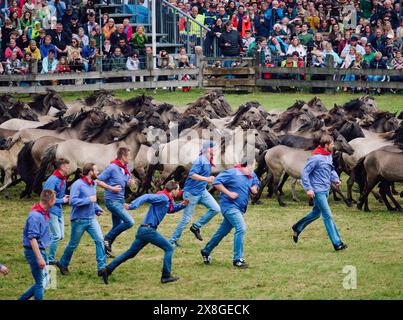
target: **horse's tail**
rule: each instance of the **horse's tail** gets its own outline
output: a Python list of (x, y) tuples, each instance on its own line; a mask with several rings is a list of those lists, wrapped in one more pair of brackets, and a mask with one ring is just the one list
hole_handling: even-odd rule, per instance
[(259, 179), (260, 179), (263, 174), (268, 170), (265, 159), (265, 156), (267, 152), (267, 150), (265, 150), (258, 156), (257, 163), (257, 168), (255, 169), (255, 173)]
[(45, 179), (48, 168), (53, 164), (56, 159), (56, 153), (58, 145), (57, 144), (53, 144), (48, 147), (45, 151), (41, 159), (41, 163), (37, 173), (36, 173), (33, 184), (33, 189), (35, 193), (39, 194), (42, 190), (42, 183)]
[(353, 175), (354, 182), (355, 182), (358, 184), (361, 195), (363, 191), (366, 184), (367, 173), (365, 168), (364, 163), (365, 157), (362, 157), (357, 163), (355, 167), (352, 170), (351, 175)]

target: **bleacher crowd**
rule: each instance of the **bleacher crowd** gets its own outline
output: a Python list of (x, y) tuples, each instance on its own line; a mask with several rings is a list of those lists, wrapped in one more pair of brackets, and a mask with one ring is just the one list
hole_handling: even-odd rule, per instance
[[(171, 4), (200, 23), (209, 28), (209, 32), (199, 33), (197, 24), (192, 21), (188, 24), (184, 23), (185, 15), (178, 23), (178, 39), (185, 47), (190, 41), (193, 54), (182, 48), (175, 56), (162, 49), (158, 54), (157, 66), (161, 68), (191, 67), (197, 64), (196, 56), (255, 57), (261, 65), (291, 67), (313, 66), (326, 67), (330, 60), (334, 67), (345, 68), (403, 69), (402, 38), (403, 33), (400, 2), (396, 0), (311, 0), (237, 0), (169, 0)], [(85, 72), (95, 70), (100, 63), (103, 71), (136, 70), (146, 67), (147, 55), (152, 55), (149, 38), (141, 23), (148, 20), (148, 7), (144, 0), (134, 1), (139, 13), (135, 24), (128, 17), (118, 24), (106, 13), (99, 17), (94, 4), (108, 1), (49, 0), (2, 0), (0, 4), (1, 43), (0, 54), (0, 74), (26, 74), (32, 72), (33, 61), (38, 61), (38, 72), (46, 74), (70, 72)], [(368, 76), (368, 82), (385, 80), (383, 76)], [(355, 75), (347, 75), (344, 80), (355, 80)], [(401, 77), (395, 77), (390, 80), (401, 81)], [(230, 61), (224, 61), (223, 66), (229, 66)]]

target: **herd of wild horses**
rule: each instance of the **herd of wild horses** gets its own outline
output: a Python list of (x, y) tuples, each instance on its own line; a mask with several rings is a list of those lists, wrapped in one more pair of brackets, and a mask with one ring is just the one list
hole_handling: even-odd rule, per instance
[[(218, 157), (226, 159), (217, 163), (213, 173), (237, 163), (247, 149), (252, 148), (257, 161), (256, 173), (263, 183), (258, 195), (252, 198), (252, 203), (259, 203), (259, 198), (267, 185), (268, 196), (276, 196), (280, 205), (285, 206), (283, 188), (284, 183), (290, 176), (293, 200), (298, 201), (295, 188), (305, 162), (323, 134), (328, 133), (334, 138), (335, 146), (333, 161), (337, 173), (348, 175), (346, 196), (333, 185), (332, 189), (335, 200), (340, 200), (339, 195), (350, 207), (353, 202), (353, 184), (357, 183), (360, 193), (357, 203), (358, 208), (368, 210), (368, 197), (370, 193), (385, 204), (388, 210), (403, 210), (396, 198), (395, 183), (403, 182), (403, 111), (399, 114), (380, 111), (373, 97), (364, 96), (328, 110), (317, 96), (308, 102), (298, 101), (283, 112), (266, 112), (258, 102), (249, 102), (241, 105), (234, 114), (221, 91), (209, 91), (183, 109), (166, 103), (158, 103), (148, 96), (140, 95), (125, 101), (115, 98), (111, 92), (100, 90), (85, 99), (66, 104), (54, 90), (48, 90), (46, 94), (33, 96), (31, 103), (17, 101), (8, 95), (0, 96), (0, 167), (2, 184), (1, 191), (23, 181), (26, 186), (20, 197), (30, 196), (32, 192), (40, 192), (42, 183), (51, 171), (54, 160), (60, 157), (69, 159), (71, 164), (71, 182), (79, 177), (80, 169), (86, 162), (94, 162), (102, 172), (115, 156), (118, 148), (124, 145), (131, 149), (130, 165), (139, 181), (137, 191), (127, 196), (133, 197), (153, 189), (159, 189), (168, 179), (177, 179), (182, 185), (193, 160), (198, 156), (202, 139), (216, 139), (219, 143)], [(228, 140), (236, 146), (228, 147)]]

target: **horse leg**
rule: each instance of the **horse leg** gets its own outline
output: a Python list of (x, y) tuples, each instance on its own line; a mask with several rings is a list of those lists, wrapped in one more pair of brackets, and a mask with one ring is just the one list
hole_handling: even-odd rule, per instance
[(285, 172), (282, 180), (278, 188), (278, 191), (281, 196), (284, 196), (283, 187), (289, 176), (287, 172)]
[(299, 202), (299, 200), (297, 196), (296, 187), (296, 186), (298, 179), (294, 178), (292, 178), (291, 183), (292, 198), (294, 202)]
[(372, 193), (376, 200), (380, 203), (384, 202), (383, 201), (383, 200), (379, 193), (375, 191), (372, 191)]
[(391, 206), (388, 200), (386, 195), (387, 193), (387, 189), (389, 189), (389, 184), (383, 181), (380, 184), (380, 186), (379, 193), (382, 199), (388, 210), (389, 211), (395, 211), (395, 208)]
[(368, 206), (368, 196), (369, 194), (379, 181), (379, 178), (377, 177), (368, 177), (367, 175), (367, 180), (363, 193), (360, 197), (359, 201), (357, 205), (358, 209), (362, 210), (363, 204), (364, 206), (364, 211), (369, 212), (370, 212), (370, 210)]
[(400, 205), (394, 197), (393, 195), (393, 191), (388, 187), (385, 191), (386, 191), (386, 193), (392, 201), (396, 208), (394, 209), (397, 211), (403, 211), (402, 207)]
[(273, 174), (273, 193), (277, 195), (277, 198), (280, 206), (284, 207), (287, 206), (283, 199), (283, 196), (279, 194), (278, 190), (280, 181), (281, 175), (279, 176), (275, 176), (277, 175)]
[(352, 190), (354, 183), (355, 178), (353, 173), (351, 173), (348, 180), (347, 181), (347, 197), (348, 201), (352, 203), (356, 203), (352, 196)]
[(348, 207), (352, 207), (352, 203), (349, 199), (344, 196), (340, 189), (337, 188), (332, 185), (331, 184), (331, 189), (334, 195), (336, 195), (336, 194), (340, 196), (343, 201), (346, 205)]
[(394, 181), (393, 183), (392, 181), (391, 186), (392, 190), (391, 191), (393, 195), (399, 195), (399, 193), (396, 189)]
[(274, 193), (273, 190), (273, 176), (270, 172), (269, 170), (267, 173), (268, 180), (267, 189), (267, 198), (272, 198)]
[(260, 204), (263, 202), (259, 201), (259, 200), (264, 189), (266, 185), (270, 182), (271, 176), (268, 174), (267, 174), (260, 187), (257, 194), (256, 195), (251, 197), (251, 202), (253, 205), (256, 204)]

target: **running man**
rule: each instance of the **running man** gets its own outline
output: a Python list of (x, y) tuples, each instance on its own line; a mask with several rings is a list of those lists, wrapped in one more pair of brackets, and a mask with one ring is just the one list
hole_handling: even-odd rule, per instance
[(199, 240), (204, 241), (199, 230), (212, 219), (220, 210), (220, 209), (216, 201), (206, 188), (208, 184), (213, 182), (214, 178), (211, 174), (212, 167), (214, 167), (213, 160), (214, 154), (216, 150), (216, 144), (212, 141), (203, 141), (202, 148), (199, 157), (194, 162), (186, 180), (183, 190), (183, 198), (189, 200), (189, 204), (184, 210), (183, 215), (171, 237), (170, 242), (175, 246), (180, 246), (178, 241), (186, 225), (190, 222), (197, 205), (199, 203), (206, 207), (208, 211), (190, 227), (190, 231), (194, 233), (195, 237)]
[(338, 251), (346, 249), (347, 245), (342, 242), (335, 224), (332, 218), (331, 211), (327, 199), (329, 194), (329, 190), (332, 182), (338, 187), (341, 183), (339, 177), (334, 169), (332, 157), (332, 153), (334, 146), (334, 142), (331, 136), (325, 135), (320, 138), (320, 145), (312, 152), (312, 156), (307, 160), (302, 173), (301, 183), (309, 198), (313, 198), (314, 206), (311, 212), (292, 226), (294, 232), (293, 239), (297, 244), (299, 235), (310, 223), (322, 216), (327, 232), (335, 250)]
[(224, 219), (216, 232), (201, 252), (202, 257), (205, 264), (211, 264), (211, 257), (210, 255), (213, 250), (230, 231), (235, 227), (234, 242), (233, 266), (240, 268), (247, 268), (248, 264), (245, 262), (243, 249), (244, 245), (244, 237), (246, 230), (246, 226), (244, 218), (247, 209), (249, 198), (249, 193), (256, 194), (260, 183), (255, 173), (253, 172), (255, 160), (251, 158), (244, 157), (239, 165), (221, 172), (213, 182), (214, 187), (220, 192), (220, 207)]
[(56, 195), (53, 190), (45, 189), (41, 191), (39, 203), (34, 204), (30, 211), (24, 227), (23, 236), (24, 255), (30, 267), (32, 275), (35, 281), (35, 284), (19, 297), (19, 300), (29, 300), (32, 296), (36, 300), (43, 300), (44, 294), (44, 285), (45, 269), (48, 262), (46, 250), (50, 243), (49, 220), (49, 214), (48, 210), (56, 203)]
[(161, 282), (165, 283), (177, 281), (180, 278), (172, 276), (171, 271), (172, 259), (174, 248), (167, 239), (157, 232), (158, 225), (160, 224), (167, 213), (171, 214), (181, 210), (188, 205), (189, 201), (186, 199), (179, 204), (175, 204), (174, 198), (178, 196), (180, 192), (178, 184), (173, 181), (169, 181), (165, 186), (164, 190), (157, 192), (157, 194), (146, 194), (141, 196), (135, 200), (129, 205), (125, 203), (125, 208), (129, 210), (135, 210), (144, 203), (150, 203), (148, 211), (142, 223), (138, 229), (135, 240), (127, 251), (113, 260), (106, 268), (109, 276), (120, 264), (135, 257), (146, 245), (150, 243), (160, 248), (165, 251), (162, 271)]

